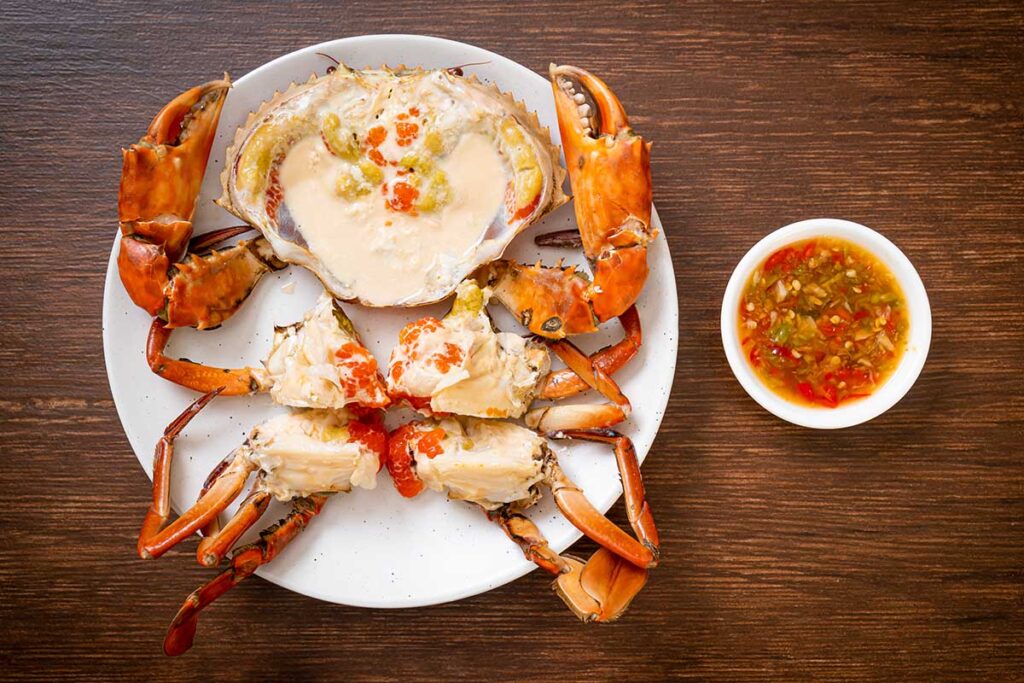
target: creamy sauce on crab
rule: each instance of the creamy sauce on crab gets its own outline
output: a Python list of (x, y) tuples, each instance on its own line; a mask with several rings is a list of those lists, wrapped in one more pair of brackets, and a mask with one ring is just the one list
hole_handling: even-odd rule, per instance
[(533, 486), (543, 479), (543, 451), (544, 439), (532, 431), (511, 423), (468, 419), (445, 419), (437, 424), (447, 435), (442, 444), (443, 452), (432, 458), (421, 456), (416, 458), (416, 473), (426, 486), (435, 491), (447, 491), (449, 497), (476, 503), (487, 509), (495, 509), (507, 503), (532, 501), (537, 496)]
[[(336, 189), (339, 176), (350, 172), (349, 164), (331, 154), (319, 136), (310, 136), (295, 145), (286, 155), (279, 172), (286, 205), (299, 231), (327, 268), (365, 303), (382, 305), (415, 297), (419, 292), (436, 287), (439, 281), (450, 277), (452, 264), (463, 259), (480, 241), (501, 210), (508, 175), (492, 141), (479, 133), (464, 134), (450, 155), (438, 164), (447, 176), (450, 199), (441, 211), (409, 213), (389, 209), (387, 196), (375, 190), (356, 197), (340, 197)], [(384, 177), (393, 179), (396, 169), (387, 168)]]
[(250, 440), (250, 458), (265, 474), (263, 488), (282, 501), (319, 492), (347, 492), (354, 486), (370, 489), (375, 488), (379, 461), (377, 454), (362, 443), (348, 440), (347, 420), (330, 411), (308, 411), (303, 413), (290, 413), (273, 418), (259, 426)]

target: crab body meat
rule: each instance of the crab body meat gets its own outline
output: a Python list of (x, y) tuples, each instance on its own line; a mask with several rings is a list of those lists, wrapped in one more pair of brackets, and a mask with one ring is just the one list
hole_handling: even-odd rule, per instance
[(414, 462), (415, 474), (424, 487), (440, 492), (446, 492), (449, 498), (472, 502), (490, 511), (512, 503), (523, 509), (533, 504), (540, 496), (536, 485), (544, 479), (549, 452), (546, 440), (534, 432), (513, 423), (461, 417), (407, 424), (395, 432), (389, 446), (392, 452), (402, 451), (415, 453)]
[(343, 68), (293, 87), (264, 104), (237, 133), (224, 171), (222, 205), (265, 234), (280, 258), (312, 270), (336, 298), (377, 306), (410, 306), (441, 300), (480, 264), (495, 260), (518, 233), (566, 200), (561, 187), (565, 175), (546, 129), (519, 103), (492, 86), (442, 70), (402, 69), (359, 70)]
[(363, 423), (352, 421), (342, 411), (307, 410), (282, 414), (255, 427), (245, 447), (247, 460), (263, 474), (260, 487), (282, 501), (315, 493), (348, 492), (353, 486), (369, 489), (376, 488), (376, 475), (380, 467), (379, 453), (366, 436), (371, 433)]
[(550, 368), (550, 357), (544, 345), (516, 334), (495, 331), (485, 308), (490, 291), (478, 287), (472, 280), (460, 284), (454, 308), (443, 320), (427, 317), (409, 324), (400, 333), (398, 346), (393, 350), (388, 366), (388, 390), (393, 397), (406, 399), (425, 414), (446, 413), (475, 417), (500, 418), (517, 418), (523, 415), (536, 395), (538, 387)]
[(257, 372), (257, 380), (263, 388), (268, 388), (272, 398), (278, 404), (294, 407), (337, 409), (354, 404), (365, 407), (385, 407), (389, 401), (379, 377), (376, 361), (360, 340), (348, 317), (329, 295), (325, 293), (299, 323), (276, 328), (271, 351), (264, 362), (264, 370)]

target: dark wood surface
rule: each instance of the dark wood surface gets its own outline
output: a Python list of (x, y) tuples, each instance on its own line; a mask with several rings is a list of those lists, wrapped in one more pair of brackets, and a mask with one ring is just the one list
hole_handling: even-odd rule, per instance
[[(0, 254), (4, 263), (0, 307), (0, 678), (48, 680), (340, 680), (431, 679), (514, 680), (817, 679), (1024, 680), (1024, 427), (1024, 266), (1024, 9), (1012, 2), (702, 3), (378, 3), (51, 3), (7, 0), (0, 11)], [(155, 564), (138, 561), (132, 549), (150, 484), (131, 453), (112, 405), (101, 356), (100, 311), (104, 268), (114, 233), (119, 154), (169, 96), (227, 70), (238, 76), (276, 56), (324, 39), (376, 32), (427, 33), (473, 42), (541, 71), (550, 60), (580, 64), (604, 76), (625, 101), (637, 129), (654, 141), (655, 196), (675, 260), (682, 320), (676, 384), (666, 421), (643, 472), (664, 540), (665, 561), (623, 620), (606, 628), (575, 624), (536, 573), (483, 596), (425, 610), (376, 611), (323, 604), (254, 579), (217, 604), (206, 616), (194, 651), (170, 661), (159, 652), (164, 629), (183, 596), (207, 576), (184, 551)], [(931, 297), (935, 331), (930, 359), (916, 387), (898, 406), (872, 423), (837, 433), (814, 432), (780, 422), (754, 404), (732, 378), (719, 342), (718, 310), (730, 268), (762, 234), (794, 220), (823, 215), (862, 221), (891, 237), (917, 265)]]

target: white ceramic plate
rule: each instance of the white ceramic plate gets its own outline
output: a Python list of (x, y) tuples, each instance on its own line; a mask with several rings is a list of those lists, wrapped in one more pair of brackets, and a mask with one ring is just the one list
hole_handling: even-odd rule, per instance
[[(328, 601), (357, 606), (396, 608), (435, 604), (481, 593), (521, 576), (534, 568), (511, 542), (475, 508), (428, 491), (409, 501), (396, 493), (385, 471), (379, 474), (376, 489), (333, 496), (320, 516), (281, 556), (258, 572), (262, 577), (296, 592)], [(383, 35), (343, 39), (306, 48), (274, 60), (237, 80), (227, 99), (194, 219), (197, 234), (238, 222), (215, 204), (225, 147), (248, 113), (291, 81), (307, 79), (312, 72), (323, 73), (331, 63), (317, 52), (326, 53), (354, 67), (407, 64), (436, 68), (486, 61), (465, 70), (514, 93), (537, 113), (558, 144), (554, 107), (547, 79), (501, 56), (469, 45), (423, 36)], [(143, 354), (150, 317), (131, 303), (116, 273), (116, 238), (107, 270), (103, 315), (105, 360), (114, 401), (133, 451), (151, 477), (153, 448), (166, 424), (197, 396), (150, 373)], [(646, 339), (638, 357), (616, 377), (634, 405), (634, 415), (621, 429), (634, 439), (639, 458), (647, 456), (669, 398), (677, 351), (678, 307), (673, 269), (665, 239), (660, 235), (650, 248), (651, 274), (638, 305)], [(226, 367), (257, 364), (268, 349), (274, 325), (294, 322), (311, 306), (322, 289), (313, 276), (295, 266), (264, 279), (236, 315), (218, 330), (177, 330), (168, 353)], [(210, 469), (242, 441), (253, 426), (282, 410), (265, 395), (216, 399), (177, 440), (171, 488), (172, 505), (178, 512), (192, 503)], [(596, 444), (573, 444), (563, 447), (562, 466), (602, 511), (610, 507), (622, 492), (612, 454)], [(411, 309), (368, 309), (353, 305), (345, 306), (371, 351), (384, 367), (400, 326), (426, 315), (442, 316), (449, 303)], [(539, 233), (576, 226), (571, 205), (567, 205), (514, 241), (506, 254), (521, 261), (583, 262), (574, 250), (537, 249), (531, 237)], [(581, 535), (561, 517), (548, 496), (530, 513), (558, 552), (566, 548)], [(590, 352), (622, 336), (619, 324), (611, 322), (604, 331), (576, 340)], [(502, 308), (493, 305), (492, 312), (502, 329), (522, 331)], [(160, 562), (190, 562), (193, 544), (186, 544)], [(148, 119), (124, 126), (125, 144), (141, 135)], [(285, 508), (275, 503), (262, 520), (268, 526)], [(187, 84), (173, 84), (165, 94), (168, 100)], [(627, 109), (639, 110), (644, 103), (625, 102)], [(281, 288), (290, 281), (296, 284), (290, 295)], [(409, 419), (397, 413), (388, 420)]]

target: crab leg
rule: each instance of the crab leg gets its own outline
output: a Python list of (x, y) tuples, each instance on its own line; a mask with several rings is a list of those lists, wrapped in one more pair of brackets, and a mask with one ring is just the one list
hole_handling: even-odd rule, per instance
[(197, 549), (197, 558), (200, 564), (207, 567), (216, 567), (242, 535), (257, 522), (267, 509), (271, 499), (271, 494), (261, 489), (263, 476), (258, 476), (252, 486), (249, 493), (235, 514), (225, 526), (205, 536), (200, 542)]
[(198, 391), (207, 391), (216, 386), (222, 388), (224, 394), (229, 396), (250, 394), (259, 390), (259, 384), (254, 375), (253, 368), (226, 369), (203, 365), (186, 359), (174, 359), (164, 355), (164, 350), (174, 330), (158, 319), (154, 319), (147, 339), (146, 356), (151, 370), (156, 374), (173, 383)]
[(196, 503), (173, 522), (161, 529), (159, 525), (151, 522), (148, 516), (139, 537), (138, 552), (143, 559), (152, 559), (160, 556), (187, 537), (206, 526), (238, 496), (254, 467), (249, 461), (244, 447), (236, 449), (230, 463), (217, 478), (209, 489)]
[(525, 417), (526, 424), (537, 431), (554, 432), (569, 429), (590, 429), (610, 426), (621, 422), (626, 419), (631, 411), (630, 403), (614, 381), (600, 368), (596, 365), (595, 359), (587, 357), (580, 349), (567, 340), (549, 341), (549, 346), (578, 378), (601, 393), (611, 402), (606, 404), (566, 405), (556, 405), (532, 410)]
[(627, 515), (633, 529), (644, 545), (652, 549), (657, 560), (659, 542), (659, 538), (650, 507), (646, 499), (645, 490), (634, 446), (629, 438), (611, 430), (603, 430), (581, 431), (575, 430), (552, 435), (552, 438), (564, 438), (585, 440), (613, 445), (617, 464), (623, 486)]
[(557, 505), (568, 520), (589, 538), (616, 555), (642, 569), (654, 568), (658, 562), (658, 549), (646, 537), (639, 541), (623, 531), (595, 508), (576, 485), (564, 473), (555, 459), (549, 465), (550, 472), (548, 482)]
[[(203, 485), (197, 498), (197, 501), (203, 497), (210, 489), (223, 472), (228, 468), (234, 458), (234, 453), (230, 453), (216, 465), (207, 477)], [(219, 517), (214, 517), (208, 524), (201, 529), (201, 533), (204, 537), (213, 535), (219, 532), (220, 528)]]
[(495, 510), (487, 512), (488, 519), (499, 524), (508, 536), (512, 540), (520, 547), (527, 560), (533, 562), (546, 571), (557, 576), (572, 572), (572, 566), (568, 561), (550, 548), (546, 539), (532, 521), (523, 514), (511, 511), (507, 505)]
[(488, 513), (489, 519), (498, 523), (509, 537), (520, 546), (526, 558), (557, 577), (552, 588), (577, 617), (586, 622), (607, 622), (616, 619), (626, 610), (633, 598), (645, 586), (648, 572), (601, 548), (585, 563), (571, 556), (560, 556), (549, 547), (546, 539), (530, 519), (521, 514), (511, 512), (507, 506)]
[(212, 580), (192, 593), (186, 600), (169, 627), (164, 643), (164, 652), (170, 656), (176, 656), (184, 653), (192, 646), (200, 612), (206, 607), (237, 584), (254, 573), (258, 567), (271, 561), (305, 528), (313, 517), (320, 513), (330, 494), (315, 494), (307, 497), (295, 499), (292, 503), (292, 509), (283, 520), (263, 532), (259, 541), (243, 547), (234, 552), (229, 567)]
[(221, 389), (217, 388), (197, 399), (174, 420), (166, 428), (155, 449), (153, 472), (153, 500), (144, 518), (138, 542), (138, 553), (144, 555), (144, 542), (159, 533), (160, 529), (165, 525), (170, 513), (169, 491), (170, 485), (170, 474), (173, 457), (175, 439), (196, 415), (215, 397), (220, 393)]
[[(593, 366), (610, 376), (627, 364), (637, 353), (642, 343), (642, 331), (639, 317), (635, 304), (625, 311), (619, 318), (625, 333), (624, 339), (595, 353), (590, 359)], [(561, 399), (581, 393), (591, 388), (586, 382), (569, 367), (551, 372), (546, 378), (538, 394), (539, 399), (554, 400)]]

